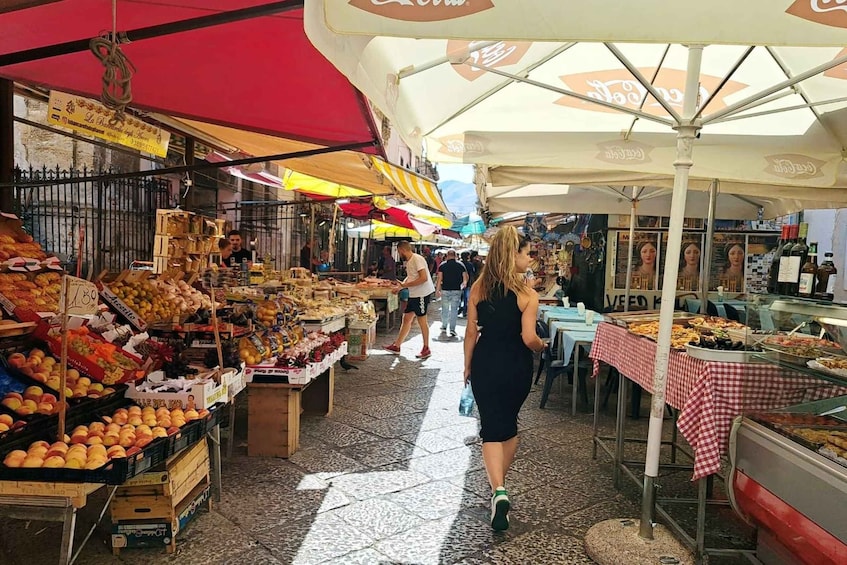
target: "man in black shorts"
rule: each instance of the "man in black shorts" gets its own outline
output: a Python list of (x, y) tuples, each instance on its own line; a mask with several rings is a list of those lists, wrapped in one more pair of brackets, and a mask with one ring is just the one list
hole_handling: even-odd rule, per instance
[(407, 275), (403, 282), (392, 290), (397, 294), (403, 289), (409, 289), (409, 296), (398, 337), (394, 342), (384, 348), (395, 354), (400, 354), (400, 346), (409, 334), (413, 319), (417, 319), (423, 337), (423, 347), (421, 351), (416, 357), (423, 360), (431, 356), (429, 345), (429, 329), (427, 317), (427, 309), (435, 290), (431, 275), (426, 260), (420, 255), (413, 253), (410, 243), (405, 241), (398, 244), (397, 250), (400, 256), (406, 264)]

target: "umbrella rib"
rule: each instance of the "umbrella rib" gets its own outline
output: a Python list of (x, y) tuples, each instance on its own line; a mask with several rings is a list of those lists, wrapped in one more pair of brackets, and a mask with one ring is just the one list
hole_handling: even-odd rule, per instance
[[(497, 85), (458, 110), (447, 118), (439, 123), (428, 131), (424, 136), (429, 136), (447, 123), (455, 119), (489, 98), (504, 88), (516, 81), (512, 79)], [(575, 41), (563, 45), (533, 64), (523, 69), (521, 73), (529, 73), (576, 45)], [(462, 64), (468, 64), (466, 61)]]
[[(682, 118), (665, 99), (643, 75), (614, 44), (606, 42), (604, 44), (606, 47), (642, 85), (667, 112), (677, 124), (682, 124)], [(646, 93), (644, 98), (646, 101)]]
[[(843, 150), (845, 145), (836, 133), (821, 119), (821, 115), (816, 109), (804, 90), (802, 85), (799, 84), (795, 86), (798, 93), (804, 101), (809, 109), (823, 128), (838, 144)], [(780, 68), (787, 78), (791, 78), (791, 73), (780, 57), (774, 51), (771, 47), (766, 47), (767, 51), (774, 61)]]
[(754, 50), (755, 46), (750, 46), (739, 58), (710, 95), (707, 99), (701, 106), (694, 117), (695, 119), (699, 118), (712, 101), (716, 98), (718, 94)]
[(527, 78), (511, 74), (492, 67), (481, 65), (466, 63), (471, 66), (520, 82), (548, 90), (567, 96), (576, 98), (585, 102), (601, 106), (626, 114), (637, 116), (647, 120), (656, 122), (671, 127), (675, 125), (673, 121), (656, 116), (651, 115), (643, 112), (594, 98)]
[(707, 124), (720, 118), (734, 113), (750, 104), (763, 98), (779, 92), (788, 87), (792, 87), (801, 82), (847, 62), (847, 55), (843, 55), (813, 68), (791, 78), (774, 85), (747, 98), (729, 106), (706, 117), (702, 120), (703, 124)]
[[(668, 44), (665, 49), (653, 75), (650, 81), (651, 85), (655, 82), (672, 45)], [(638, 117), (634, 117), (629, 128), (624, 136), (624, 140), (629, 140), (635, 125), (638, 121)], [(647, 98), (646, 94), (642, 99), (638, 107), (639, 110), (642, 110)]]
[[(420, 65), (411, 65), (399, 70), (397, 74), (398, 81), (439, 66), (446, 63), (452, 63), (451, 59), (455, 59), (455, 56), (451, 58), (449, 54), (424, 63)], [(467, 49), (467, 58), (471, 54), (502, 42), (503, 41), (488, 41), (486, 42), (480, 42)]]
[(811, 109), (818, 106), (847, 102), (847, 97), (840, 97), (838, 98), (806, 103), (759, 112), (740, 115), (734, 115), (716, 120), (712, 123), (722, 123), (763, 116), (770, 115), (777, 113), (783, 113), (799, 109), (807, 108)]

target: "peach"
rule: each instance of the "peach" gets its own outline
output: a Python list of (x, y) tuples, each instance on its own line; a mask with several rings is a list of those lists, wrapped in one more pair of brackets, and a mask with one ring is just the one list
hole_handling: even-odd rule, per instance
[(124, 448), (119, 446), (114, 446), (107, 451), (107, 456), (110, 458), (121, 458), (126, 457), (126, 452)]
[(66, 375), (68, 379), (72, 379), (76, 381), (81, 378), (80, 377), (80, 373), (75, 369), (69, 368), (66, 373)]
[(103, 445), (109, 447), (113, 446), (118, 445), (120, 441), (120, 437), (116, 434), (111, 434), (107, 433), (102, 439)]
[(143, 424), (143, 419), (139, 416), (130, 416), (128, 420), (128, 423), (135, 426), (139, 426)]
[(111, 394), (115, 392), (115, 389), (110, 387), (107, 387), (102, 390), (102, 396), (105, 396)]
[(163, 437), (167, 437), (167, 430), (163, 427), (157, 426), (152, 429), (153, 437), (156, 438)]
[(141, 448), (140, 448), (136, 446), (132, 446), (126, 450), (126, 457), (131, 457), (141, 452)]
[(5, 398), (15, 398), (19, 400), (21, 402), (23, 402), (23, 397), (20, 393), (16, 392), (8, 392), (5, 396)]
[(22, 402), (18, 399), (13, 397), (7, 397), (2, 400), (2, 404), (13, 411), (17, 411), (22, 406)]
[(42, 440), (41, 440), (33, 442), (30, 446), (30, 449), (36, 447), (42, 447), (48, 450), (51, 446), (51, 444), (46, 441)]
[(79, 375), (78, 371), (76, 375), (77, 379), (77, 383), (81, 385), (85, 385), (87, 387), (92, 384), (90, 378), (86, 377), (79, 376)]
[(28, 455), (21, 463), (20, 467), (27, 468), (38, 468), (42, 466), (44, 462), (43, 458), (39, 456), (35, 455)]
[(47, 379), (45, 384), (50, 388), (54, 390), (60, 390), (61, 382), (59, 377), (52, 376)]
[(72, 398), (73, 396), (73, 391), (71, 388), (67, 387), (65, 389), (65, 397), (68, 398)]
[(19, 467), (23, 461), (28, 455), (26, 451), (20, 450), (14, 450), (9, 452), (4, 459), (4, 465), (11, 467)]
[(133, 434), (131, 435), (121, 435), (119, 439), (119, 445), (125, 448), (128, 448), (134, 445), (137, 437)]
[(38, 386), (30, 386), (25, 390), (23, 395), (25, 399), (30, 399), (35, 400), (39, 399), (44, 393), (43, 389)]
[(195, 410), (189, 410), (185, 412), (185, 417), (186, 421), (190, 421), (195, 420), (199, 418), (199, 413)]
[(45, 393), (40, 397), (39, 402), (43, 403), (47, 403), (54, 404), (59, 401), (58, 400), (54, 395), (49, 393)]
[(87, 444), (91, 446), (98, 445), (102, 445), (103, 443), (103, 438), (97, 435), (93, 435), (88, 437), (86, 443)]
[(82, 469), (84, 465), (85, 461), (81, 459), (77, 458), (69, 458), (65, 461), (64, 468), (75, 469)]
[(83, 444), (87, 442), (88, 438), (88, 433), (76, 433), (71, 435), (71, 443), (76, 444)]
[(32, 368), (26, 365), (23, 365), (19, 370), (24, 374), (30, 377), (34, 376), (34, 372)]
[(87, 461), (84, 468), (88, 470), (92, 470), (97, 469), (105, 465), (107, 460), (104, 458), (94, 458)]
[(48, 415), (52, 413), (54, 409), (54, 404), (45, 402), (40, 402), (37, 406), (36, 410), (38, 413)]
[(27, 451), (28, 456), (38, 457), (44, 459), (49, 449), (42, 446), (33, 446), (35, 447), (30, 447)]
[(115, 423), (110, 423), (106, 425), (105, 430), (106, 433), (112, 432), (119, 433), (121, 429), (121, 426)]
[(36, 356), (30, 355), (27, 359), (27, 364), (32, 368), (33, 368), (41, 364), (43, 358)]
[(46, 384), (48, 380), (47, 375), (44, 373), (34, 372), (31, 376), (31, 378), (41, 383), (46, 385)]
[(62, 456), (58, 455), (59, 456), (50, 456), (44, 460), (43, 467), (48, 468), (61, 468), (65, 466), (65, 460)]
[(8, 431), (10, 428), (10, 426), (3, 422), (0, 422), (0, 433), (2, 433)]
[(97, 454), (105, 456), (107, 453), (107, 449), (102, 445), (93, 445), (88, 447), (87, 452), (89, 458)]
[(13, 425), (13, 418), (9, 415), (4, 413), (0, 413), (0, 423), (3, 423), (9, 426)]
[(43, 360), (46, 356), (45, 352), (39, 348), (33, 348), (30, 352), (30, 356), (37, 356), (41, 358)]
[(135, 443), (135, 447), (141, 448), (142, 449), (147, 446), (147, 445), (153, 441), (153, 437), (151, 436), (143, 436), (145, 437), (140, 437)]
[(9, 356), (7, 360), (10, 366), (16, 368), (20, 368), (24, 366), (26, 362), (26, 357), (21, 353), (14, 353)]
[(89, 429), (91, 431), (97, 431), (101, 432), (105, 431), (106, 427), (106, 424), (101, 422), (94, 422), (90, 424)]

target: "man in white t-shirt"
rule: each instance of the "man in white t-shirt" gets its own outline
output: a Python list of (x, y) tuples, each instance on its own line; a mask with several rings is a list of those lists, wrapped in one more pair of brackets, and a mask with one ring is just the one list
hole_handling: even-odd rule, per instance
[(409, 289), (409, 299), (407, 303), (398, 337), (396, 341), (384, 348), (395, 354), (400, 354), (400, 347), (410, 332), (413, 319), (417, 318), (423, 340), (423, 348), (416, 358), (425, 359), (431, 356), (429, 345), (429, 328), (427, 316), (427, 309), (435, 290), (429, 269), (425, 258), (420, 255), (413, 253), (410, 243), (405, 241), (398, 244), (397, 249), (401, 258), (406, 264), (407, 275), (400, 285), (396, 286), (392, 292), (398, 293), (405, 288)]

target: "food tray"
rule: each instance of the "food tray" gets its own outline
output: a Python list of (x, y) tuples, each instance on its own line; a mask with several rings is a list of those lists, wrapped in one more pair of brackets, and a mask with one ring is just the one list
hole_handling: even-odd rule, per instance
[(821, 357), (816, 359), (810, 360), (806, 363), (808, 367), (816, 370), (830, 374), (841, 377), (847, 377), (847, 369), (836, 369), (830, 368), (826, 366), (819, 361), (824, 360), (834, 359), (831, 357)]
[[(615, 324), (623, 327), (627, 327), (631, 324), (635, 324), (651, 322), (658, 322), (660, 316), (659, 311), (639, 311), (637, 312), (611, 313), (603, 314), (604, 318)], [(680, 311), (674, 313), (673, 323), (687, 327), (692, 319), (699, 317), (696, 315)]]
[(847, 468), (847, 459), (839, 456), (835, 453), (829, 449), (825, 447), (820, 447), (817, 451), (819, 454)]
[(808, 357), (791, 354), (781, 347), (767, 344), (762, 344), (761, 346), (763, 350), (780, 361), (787, 363), (805, 367), (808, 361), (819, 357), (819, 355), (811, 356)]
[(686, 346), (686, 353), (690, 356), (697, 359), (714, 362), (743, 363), (762, 363), (765, 361), (755, 358), (756, 352), (752, 351), (732, 350), (723, 350), (703, 348), (698, 346), (689, 345)]

